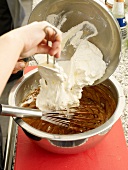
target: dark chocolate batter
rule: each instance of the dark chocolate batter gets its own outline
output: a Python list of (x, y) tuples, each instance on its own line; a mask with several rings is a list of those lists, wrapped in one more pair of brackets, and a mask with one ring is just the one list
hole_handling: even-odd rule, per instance
[[(101, 84), (95, 86), (85, 87), (83, 88), (82, 97), (80, 101), (80, 106), (75, 108), (76, 112), (74, 117), (70, 122), (70, 123), (69, 127), (64, 127), (52, 124), (42, 120), (39, 118), (23, 118), (24, 121), (33, 127), (37, 129), (48, 133), (57, 134), (72, 134), (81, 133), (95, 128), (101, 125), (109, 119), (114, 112), (116, 108), (116, 102), (112, 93), (109, 88)], [(29, 100), (27, 99), (31, 97), (29, 96), (33, 96), (34, 100), (34, 101), (29, 104), (24, 105), (24, 107), (34, 108), (38, 109), (36, 106), (36, 96), (38, 95), (39, 91), (39, 89), (36, 89), (36, 90), (27, 96), (27, 97), (23, 102)]]

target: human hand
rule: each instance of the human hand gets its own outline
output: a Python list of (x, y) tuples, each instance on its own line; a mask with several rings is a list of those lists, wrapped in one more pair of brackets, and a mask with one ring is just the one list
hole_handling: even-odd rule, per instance
[(16, 74), (18, 71), (26, 69), (24, 68), (27, 67), (28, 63), (22, 60), (18, 60), (16, 64), (14, 69), (13, 70), (12, 74)]
[[(25, 58), (31, 56), (35, 54), (39, 54), (43, 53), (44, 54), (48, 54), (57, 58), (60, 56), (61, 50), (61, 31), (56, 28), (49, 23), (45, 21), (41, 21), (43, 22), (34, 22), (30, 24), (23, 27), (19, 28), (13, 32), (12, 30), (12, 37), (15, 38), (22, 43), (23, 47), (23, 49), (20, 55), (20, 59)], [(50, 41), (52, 42), (52, 45), (50, 46), (48, 46), (47, 42)]]

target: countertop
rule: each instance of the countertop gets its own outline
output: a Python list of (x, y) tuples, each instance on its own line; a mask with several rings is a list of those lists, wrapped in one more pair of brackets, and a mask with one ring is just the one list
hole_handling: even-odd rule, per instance
[(127, 50), (123, 53), (122, 53), (120, 62), (116, 70), (113, 75), (118, 81), (121, 85), (124, 91), (126, 103), (125, 105), (124, 112), (123, 112), (121, 117), (122, 123), (124, 130), (125, 137), (128, 144), (128, 50)]

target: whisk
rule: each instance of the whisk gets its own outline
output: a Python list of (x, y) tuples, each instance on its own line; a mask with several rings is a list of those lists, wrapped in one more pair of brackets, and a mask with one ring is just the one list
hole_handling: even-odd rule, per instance
[(104, 122), (105, 120), (103, 109), (98, 112), (94, 113), (94, 109), (96, 112), (96, 107), (93, 108), (91, 112), (90, 109), (85, 111), (76, 111), (75, 108), (70, 110), (68, 114), (67, 110), (49, 111), (43, 111), (43, 112), (36, 109), (31, 109), (19, 107), (15, 107), (7, 105), (0, 104), (0, 115), (5, 116), (9, 116), (23, 118), (40, 118), (45, 121), (51, 123), (55, 125), (62, 126), (68, 128), (68, 127), (73, 128), (79, 127), (81, 131), (81, 127), (83, 127), (83, 129), (88, 128), (95, 128), (98, 124), (98, 126)]
[[(47, 45), (49, 45), (49, 35), (47, 29), (48, 28), (49, 28), (53, 29), (54, 33), (54, 40), (57, 34), (57, 32), (53, 27), (49, 26), (46, 26), (44, 29), (45, 34), (46, 32), (47, 41)], [(47, 54), (47, 64), (49, 64), (49, 54)], [(53, 64), (55, 64), (55, 57), (53, 57)]]
[(34, 109), (20, 108), (22, 107), (15, 107), (7, 105), (0, 104), (0, 115), (5, 116), (9, 116), (22, 118), (27, 117), (32, 117), (36, 118), (38, 117), (45, 121), (49, 122), (53, 124), (61, 126), (68, 127), (70, 123), (70, 119), (72, 119), (73, 113), (69, 115), (65, 114), (67, 113), (66, 109), (65, 111), (46, 111), (48, 112), (44, 111), (44, 112)]

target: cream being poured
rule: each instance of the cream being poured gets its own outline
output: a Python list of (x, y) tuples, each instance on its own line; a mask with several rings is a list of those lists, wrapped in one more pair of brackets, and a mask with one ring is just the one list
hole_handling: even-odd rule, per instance
[[(44, 111), (45, 110), (61, 110), (66, 109), (70, 107), (75, 107), (79, 106), (79, 99), (81, 98), (82, 94), (82, 88), (85, 86), (89, 85), (93, 85), (94, 82), (102, 77), (105, 72), (106, 68), (106, 64), (103, 60), (103, 56), (100, 50), (93, 44), (88, 41), (87, 38), (83, 39), (81, 38), (82, 36), (82, 32), (81, 28), (82, 28), (86, 21), (84, 21), (84, 22), (72, 28), (67, 32), (63, 34), (63, 40), (64, 40), (62, 45), (64, 50), (65, 45), (70, 38), (70, 44), (76, 49), (73, 55), (69, 61), (61, 61), (55, 64), (53, 68), (57, 71), (56, 72), (48, 71), (39, 69), (39, 73), (40, 73), (42, 78), (40, 80), (40, 92), (37, 97), (36, 104), (39, 109)], [(93, 35), (93, 36), (97, 34), (96, 30)], [(47, 63), (42, 63), (45, 64)]]

